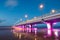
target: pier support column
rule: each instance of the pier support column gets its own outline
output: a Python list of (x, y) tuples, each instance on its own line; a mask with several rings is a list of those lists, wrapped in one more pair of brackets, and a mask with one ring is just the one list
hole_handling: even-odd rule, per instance
[(32, 32), (32, 25), (29, 25), (29, 32)]
[(25, 32), (25, 26), (27, 25), (22, 25), (23, 30), (22, 28), (23, 32)]
[(25, 30), (25, 26), (23, 24), (22, 28), (23, 26), (23, 33)]
[(46, 23), (47, 25), (47, 34), (50, 36), (52, 36), (53, 30), (52, 28), (53, 24), (54, 23)]

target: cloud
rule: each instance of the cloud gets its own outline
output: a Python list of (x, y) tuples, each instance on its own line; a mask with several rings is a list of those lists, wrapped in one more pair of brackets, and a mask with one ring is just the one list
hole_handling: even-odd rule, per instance
[(8, 7), (16, 7), (18, 4), (17, 0), (8, 0), (5, 2), (5, 6)]

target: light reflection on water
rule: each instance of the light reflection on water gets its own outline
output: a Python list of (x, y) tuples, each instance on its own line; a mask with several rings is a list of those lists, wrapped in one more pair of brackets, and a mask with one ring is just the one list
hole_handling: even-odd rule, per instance
[(37, 38), (34, 39), (37, 40)]
[[(34, 32), (34, 34), (38, 34), (38, 32), (43, 32), (43, 33), (47, 33), (47, 29), (42, 29), (42, 30), (39, 29), (39, 30), (32, 30), (32, 32)], [(19, 33), (18, 32), (14, 33), (16, 35), (16, 37), (18, 37), (20, 40), (22, 35), (20, 34), (20, 32)], [(46, 39), (47, 38), (47, 35), (42, 37)], [(39, 40), (36, 37), (34, 37), (34, 40)], [(28, 35), (31, 35), (29, 34), (30, 32), (26, 31), (26, 33), (28, 33)], [(54, 40), (60, 40), (57, 37)], [(55, 31), (59, 29), (53, 30)], [(59, 32), (59, 31), (58, 31)], [(59, 34), (59, 33), (58, 34)]]
[(22, 35), (20, 34), (19, 34), (19, 38), (20, 40)]

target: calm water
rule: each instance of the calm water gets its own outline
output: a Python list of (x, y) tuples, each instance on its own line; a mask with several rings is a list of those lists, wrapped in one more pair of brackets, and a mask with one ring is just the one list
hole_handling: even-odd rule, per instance
[[(14, 36), (12, 32), (10, 31), (12, 30), (0, 30), (0, 40), (18, 40), (18, 38)], [(22, 40), (24, 38), (20, 39)], [(39, 29), (39, 31), (40, 31), (40, 30)], [(42, 37), (42, 39), (43, 39), (43, 38)]]
[(0, 40), (17, 40), (17, 39), (10, 30), (0, 30)]
[(11, 35), (13, 33), (9, 30), (0, 30), (0, 35), (2, 36), (7, 35)]

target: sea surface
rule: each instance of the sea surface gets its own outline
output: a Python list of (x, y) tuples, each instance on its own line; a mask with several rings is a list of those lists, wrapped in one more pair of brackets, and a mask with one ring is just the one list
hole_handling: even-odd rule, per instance
[[(4, 31), (2, 27), (2, 29), (0, 28), (1, 29), (0, 32), (0, 40), (18, 40), (18, 38), (14, 36), (14, 35), (10, 29), (8, 30), (4, 29)], [(60, 27), (59, 27), (55, 29), (60, 29)], [(40, 29), (42, 29), (41, 27)], [(39, 29), (38, 31), (40, 31)], [(60, 35), (60, 32), (59, 33)]]
[(0, 40), (17, 40), (17, 39), (13, 34), (11, 31), (12, 30), (0, 30)]

